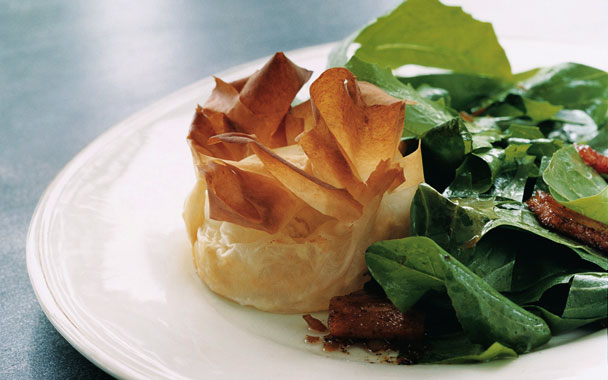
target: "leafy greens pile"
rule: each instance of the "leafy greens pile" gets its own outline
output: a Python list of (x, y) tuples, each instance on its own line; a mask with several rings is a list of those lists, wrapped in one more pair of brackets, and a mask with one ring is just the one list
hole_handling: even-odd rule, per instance
[[(421, 362), (459, 362), (482, 361), (524, 353), (543, 345), (554, 335), (606, 319), (608, 292), (608, 258), (599, 251), (544, 228), (523, 203), (536, 189), (550, 192), (557, 201), (574, 210), (604, 223), (608, 223), (608, 186), (605, 179), (582, 161), (572, 144), (584, 142), (603, 154), (608, 154), (608, 73), (574, 62), (512, 74), (509, 62), (490, 24), (477, 21), (457, 7), (444, 6), (437, 0), (408, 0), (389, 14), (371, 23), (332, 52), (329, 65), (347, 67), (361, 80), (374, 83), (395, 97), (418, 102), (407, 108), (403, 140), (421, 141), (426, 182), (417, 191), (411, 210), (412, 237), (375, 243), (365, 255), (370, 273), (394, 304), (404, 312), (414, 305), (426, 309), (428, 314), (429, 346)], [(448, 73), (404, 77), (394, 76), (392, 70), (409, 64), (448, 69)], [(353, 44), (360, 45), (349, 60), (346, 53)]]

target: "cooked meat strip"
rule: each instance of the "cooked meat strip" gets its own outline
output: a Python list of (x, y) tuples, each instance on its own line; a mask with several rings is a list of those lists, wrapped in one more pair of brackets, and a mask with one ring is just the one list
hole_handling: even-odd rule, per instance
[(321, 341), (321, 337), (317, 336), (306, 335), (305, 338), (305, 342), (311, 344), (318, 343)]
[(575, 146), (580, 156), (586, 164), (594, 168), (598, 173), (603, 174), (608, 174), (608, 156), (603, 155), (599, 153), (589, 146), (587, 145), (575, 145)]
[(310, 329), (319, 332), (325, 332), (329, 329), (323, 324), (323, 322), (314, 317), (309, 314), (305, 314), (307, 315), (303, 315), (303, 318), (307, 323)]
[(587, 217), (560, 204), (549, 194), (538, 190), (535, 195), (526, 201), (527, 207), (534, 213), (541, 224), (546, 227), (575, 239), (587, 245), (608, 253), (608, 225)]
[(387, 298), (380, 295), (372, 294), (362, 290), (348, 295), (335, 297), (330, 300), (330, 306), (328, 322), (331, 336), (346, 338), (369, 339), (414, 340), (422, 339), (424, 334), (424, 314), (421, 310), (411, 309), (405, 314), (399, 311)]
[(467, 121), (468, 122), (473, 122), (474, 120), (474, 115), (472, 115), (468, 113), (465, 111), (461, 111), (459, 114), (463, 120)]

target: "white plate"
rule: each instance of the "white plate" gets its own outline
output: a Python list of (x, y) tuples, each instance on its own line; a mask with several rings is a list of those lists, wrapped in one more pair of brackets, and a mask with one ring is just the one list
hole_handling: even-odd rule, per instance
[[(40, 201), (31, 223), (27, 244), (27, 264), (33, 286), (45, 313), (60, 333), (87, 358), (112, 375), (127, 378), (272, 378), (337, 378), (346, 375), (349, 379), (443, 377), (463, 379), (481, 375), (485, 378), (605, 378), (607, 352), (605, 330), (583, 337), (576, 333), (563, 338), (570, 343), (553, 342), (552, 347), (511, 360), (472, 365), (432, 366), (403, 366), (370, 364), (339, 352), (324, 353), (319, 345), (307, 344), (303, 340), (308, 331), (300, 315), (274, 315), (239, 306), (211, 293), (195, 275), (181, 213), (183, 202), (194, 181), (190, 153), (185, 139), (196, 104), (204, 102), (212, 90), (213, 79), (207, 78), (170, 96), (109, 130), (74, 158), (51, 184)], [(566, 52), (563, 46), (517, 41), (503, 41), (517, 70), (559, 62)], [(330, 44), (287, 53), (295, 63), (318, 72), (323, 69)], [(608, 62), (603, 51), (578, 49), (576, 58), (570, 52), (565, 58), (589, 63)], [(266, 58), (218, 74), (222, 79), (231, 80), (245, 76), (261, 66)]]

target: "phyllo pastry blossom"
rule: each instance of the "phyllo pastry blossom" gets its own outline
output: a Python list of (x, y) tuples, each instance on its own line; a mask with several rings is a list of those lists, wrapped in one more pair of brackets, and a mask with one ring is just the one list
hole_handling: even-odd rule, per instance
[(325, 310), (333, 296), (347, 294), (360, 288), (367, 279), (364, 252), (375, 241), (406, 236), (409, 232), (409, 208), (417, 185), (423, 180), (420, 150), (404, 156), (400, 142), (404, 119), (406, 102), (390, 96), (372, 84), (358, 81), (346, 68), (332, 68), (324, 72), (310, 85), (310, 100), (293, 107), (292, 102), (300, 89), (311, 76), (311, 72), (297, 66), (278, 52), (263, 68), (246, 78), (228, 84), (216, 77), (216, 87), (203, 107), (197, 107), (188, 138), (196, 171), (197, 181), (185, 204), (184, 217), (193, 248), (194, 261), (198, 275), (211, 290), (239, 303), (267, 311), (291, 313)]

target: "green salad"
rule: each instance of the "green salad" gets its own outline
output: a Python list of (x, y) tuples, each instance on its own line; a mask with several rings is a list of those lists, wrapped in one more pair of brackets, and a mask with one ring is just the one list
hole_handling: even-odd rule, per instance
[[(412, 237), (375, 243), (365, 253), (369, 272), (391, 300), (403, 312), (414, 306), (427, 310), (428, 346), (420, 362), (475, 362), (515, 356), (542, 347), (551, 337), (578, 328), (598, 329), (608, 316), (608, 259), (605, 253), (543, 227), (524, 202), (538, 189), (549, 193), (560, 203), (601, 223), (608, 224), (608, 186), (605, 177), (583, 162), (573, 144), (583, 142), (605, 156), (608, 152), (608, 74), (602, 70), (576, 63), (565, 63), (514, 74), (490, 24), (478, 21), (458, 7), (445, 6), (437, 0), (409, 0), (344, 41), (330, 56), (330, 66), (346, 66), (361, 80), (373, 83), (395, 97), (417, 102), (407, 107), (403, 141), (421, 141), (426, 183), (419, 186), (411, 207)], [(442, 73), (403, 77), (393, 74), (393, 70), (410, 64), (445, 69)], [(353, 56), (346, 54), (356, 48)]]

